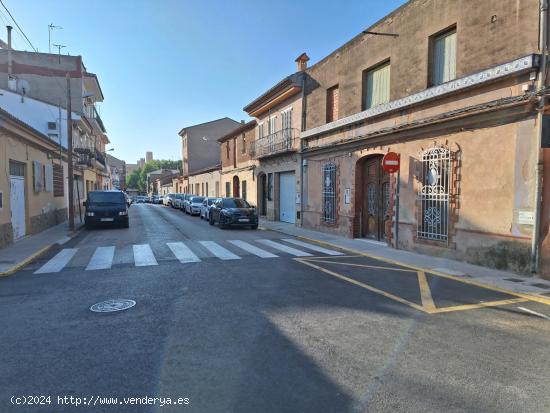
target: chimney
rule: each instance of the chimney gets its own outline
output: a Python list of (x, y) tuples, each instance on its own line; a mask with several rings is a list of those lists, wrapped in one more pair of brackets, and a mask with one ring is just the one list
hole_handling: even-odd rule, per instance
[(7, 25), (9, 26), (6, 26), (7, 30), (8, 50), (8, 57), (7, 55), (8, 61), (8, 83), (12, 77), (12, 26)]
[(307, 62), (310, 60), (307, 54), (305, 52), (298, 56), (298, 57), (295, 61), (297, 64), (297, 71), (300, 72), (305, 71), (307, 68)]

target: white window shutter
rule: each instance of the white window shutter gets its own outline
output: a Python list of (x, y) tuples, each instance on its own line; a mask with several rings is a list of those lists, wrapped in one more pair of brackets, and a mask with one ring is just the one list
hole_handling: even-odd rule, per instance
[(53, 166), (51, 165), (45, 165), (45, 170), (44, 168), (45, 174), (45, 191), (48, 192), (53, 192)]

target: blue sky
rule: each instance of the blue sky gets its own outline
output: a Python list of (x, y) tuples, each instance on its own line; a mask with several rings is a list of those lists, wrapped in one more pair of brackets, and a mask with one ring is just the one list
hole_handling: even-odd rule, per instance
[[(82, 56), (88, 70), (98, 75), (106, 100), (101, 105), (101, 113), (114, 149), (113, 155), (132, 163), (151, 149), (156, 159), (180, 159), (180, 151), (178, 131), (186, 126), (228, 116), (236, 120), (248, 119), (241, 108), (295, 69), (294, 59), (304, 51), (311, 57), (310, 64), (315, 63), (373, 23), (405, 2), (401, 0), (303, 1), (281, 0), (277, 2), (244, 0), (221, 1), (123, 0), (3, 0), (36, 48), (48, 52), (48, 24), (53, 23), (64, 28), (52, 33), (52, 43), (67, 45), (63, 52)], [(20, 35), (14, 33), (14, 47), (21, 50), (30, 50)], [(0, 21), (4, 26), (6, 13), (3, 9)]]

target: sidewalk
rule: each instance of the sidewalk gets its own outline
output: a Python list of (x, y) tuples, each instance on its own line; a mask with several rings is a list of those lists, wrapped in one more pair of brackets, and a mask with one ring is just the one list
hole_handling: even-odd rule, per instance
[(68, 221), (55, 226), (34, 235), (27, 236), (4, 248), (0, 248), (0, 276), (4, 276), (12, 274), (20, 269), (52, 247), (57, 244), (61, 245), (68, 241), (78, 233), (82, 226), (77, 219), (75, 223), (75, 231), (70, 233)]
[(509, 272), (492, 269), (449, 259), (429, 256), (403, 250), (398, 250), (389, 247), (384, 243), (361, 239), (353, 239), (301, 228), (291, 224), (260, 219), (260, 228), (266, 229), (301, 238), (349, 250), (355, 253), (367, 254), (375, 258), (395, 261), (406, 266), (411, 266), (433, 271), (495, 287), (519, 293), (524, 293), (543, 297), (547, 300), (550, 295), (550, 281), (532, 277), (528, 277)]

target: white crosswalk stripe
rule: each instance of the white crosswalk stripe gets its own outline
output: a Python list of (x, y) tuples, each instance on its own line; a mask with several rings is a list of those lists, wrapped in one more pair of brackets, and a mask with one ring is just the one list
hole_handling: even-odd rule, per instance
[(61, 271), (69, 262), (79, 249), (76, 248), (72, 248), (68, 249), (63, 249), (46, 263), (33, 274), (55, 273)]
[(238, 240), (229, 240), (228, 242), (248, 252), (261, 258), (277, 258), (278, 256), (272, 253), (259, 248), (251, 244), (244, 241)]
[(281, 240), (298, 246), (299, 246), (315, 251), (328, 255), (332, 256), (345, 255), (341, 252), (340, 252), (325, 248), (322, 247), (317, 245), (311, 244), (294, 239), (285, 239)]
[(153, 266), (158, 264), (151, 248), (149, 244), (142, 244), (138, 245), (133, 245), (133, 249), (135, 266)]
[(110, 246), (106, 247), (97, 247), (91, 259), (86, 268), (87, 271), (91, 270), (110, 269), (112, 266), (115, 250), (115, 246)]
[(260, 242), (273, 248), (287, 253), (296, 256), (300, 257), (307, 256), (311, 256), (312, 254), (288, 246), (280, 243), (275, 242), (271, 240), (263, 239), (257, 241)]
[(200, 262), (201, 260), (182, 242), (174, 242), (172, 243), (167, 243), (167, 245), (173, 253), (176, 258), (182, 263)]
[(232, 260), (241, 259), (241, 258), (213, 241), (199, 241), (201, 245), (202, 245), (218, 258), (225, 260)]

